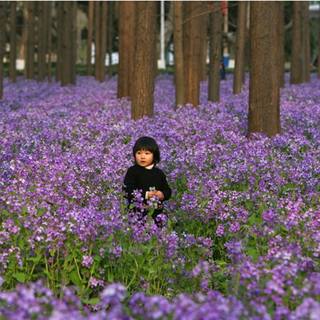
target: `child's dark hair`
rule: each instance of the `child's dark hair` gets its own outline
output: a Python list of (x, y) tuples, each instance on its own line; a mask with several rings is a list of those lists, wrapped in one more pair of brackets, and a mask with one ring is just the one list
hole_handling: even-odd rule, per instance
[(153, 156), (154, 163), (159, 163), (160, 161), (160, 151), (158, 146), (156, 142), (153, 138), (145, 136), (141, 137), (136, 141), (136, 142), (133, 148), (133, 156), (135, 157), (136, 152), (137, 152), (140, 150), (146, 150), (152, 152)]

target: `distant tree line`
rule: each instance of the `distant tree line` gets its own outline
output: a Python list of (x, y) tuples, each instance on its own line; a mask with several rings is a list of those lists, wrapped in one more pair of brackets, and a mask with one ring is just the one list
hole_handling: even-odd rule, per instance
[[(250, 73), (248, 112), (249, 134), (256, 132), (263, 132), (271, 136), (280, 132), (280, 108), (279, 104), (280, 88), (284, 85), (285, 59), (287, 50), (286, 33), (289, 28), (292, 35), (290, 48), (291, 56), (290, 82), (295, 84), (310, 81), (310, 66), (313, 59), (311, 49), (310, 34), (309, 3), (296, 1), (288, 4), (281, 1), (229, 1), (184, 1), (166, 2), (166, 19), (170, 30), (166, 34), (166, 48), (172, 39), (174, 50), (174, 79), (176, 91), (175, 107), (188, 103), (198, 107), (200, 96), (200, 83), (208, 78), (208, 101), (220, 101), (220, 71), (222, 60), (223, 43), (231, 41), (234, 45), (235, 65), (233, 83), (233, 94), (239, 94), (242, 90), (247, 69)], [(112, 53), (115, 45), (119, 51), (118, 76), (118, 98), (127, 97), (132, 100), (132, 119), (153, 115), (153, 101), (154, 83), (157, 72), (160, 3), (155, 1), (125, 1), (121, 2), (101, 1), (76, 2), (72, 1), (30, 1), (26, 2), (0, 1), (0, 98), (3, 94), (4, 56), (9, 63), (9, 79), (14, 82), (17, 78), (16, 62), (18, 52), (22, 50), (25, 63), (24, 74), (27, 79), (35, 79), (39, 81), (58, 81), (63, 85), (76, 84), (76, 65), (79, 52), (79, 40), (83, 38), (82, 31), (79, 27), (79, 8), (85, 11), (86, 62), (88, 75), (94, 75), (97, 81), (105, 81), (107, 73), (111, 74)], [(235, 38), (230, 40), (230, 35), (224, 31), (223, 24), (225, 20), (234, 31)], [(20, 36), (20, 50), (17, 42), (17, 27), (22, 29)], [(109, 66), (105, 67), (107, 53), (109, 58)], [(227, 16), (227, 6), (231, 15)], [(318, 74), (320, 78), (320, 69), (318, 64)]]

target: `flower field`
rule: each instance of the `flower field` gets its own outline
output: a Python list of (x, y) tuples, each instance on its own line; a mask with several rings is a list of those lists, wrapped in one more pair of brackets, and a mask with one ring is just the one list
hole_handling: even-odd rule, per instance
[[(171, 76), (160, 76), (157, 81), (155, 96), (155, 117), (130, 121), (130, 101), (116, 98), (116, 79), (98, 83), (89, 77), (80, 77), (75, 87), (21, 80), (15, 84), (5, 83), (5, 96), (0, 105), (0, 319), (213, 319), (320, 319), (320, 81), (314, 78), (307, 84), (286, 86), (281, 92), (281, 116), (282, 134), (273, 138), (257, 135), (250, 139), (246, 139), (248, 98), (247, 88), (239, 95), (232, 95), (232, 79), (222, 82), (220, 103), (207, 103), (206, 83), (202, 84), (201, 107), (184, 106), (174, 110), (174, 89)], [(128, 215), (122, 192), (122, 183), (125, 172), (132, 163), (132, 147), (136, 139), (143, 135), (154, 136), (160, 147), (162, 160), (159, 165), (167, 175), (174, 196), (165, 207), (169, 217), (165, 228), (159, 228), (149, 220), (143, 224)]]

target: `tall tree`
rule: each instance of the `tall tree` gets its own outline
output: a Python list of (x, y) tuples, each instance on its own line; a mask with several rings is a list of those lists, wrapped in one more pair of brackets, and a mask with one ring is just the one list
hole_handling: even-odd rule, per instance
[(184, 2), (184, 30), (183, 34), (184, 58), (185, 93), (185, 102), (197, 106), (199, 105), (200, 97), (201, 54), (201, 18), (202, 6), (201, 2), (192, 1)]
[(280, 97), (279, 74), (278, 70), (279, 64), (275, 62), (279, 59), (279, 52), (276, 46), (277, 42), (276, 38), (278, 35), (277, 28), (270, 28), (270, 20), (277, 24), (276, 20), (279, 16), (277, 12), (279, 8), (276, 1), (257, 1), (251, 3), (250, 15), (251, 61), (250, 79), (249, 92), (249, 103), (248, 126), (249, 134), (256, 132), (262, 132), (270, 136), (280, 133), (280, 112), (279, 103)]
[(126, 97), (130, 97), (132, 94), (133, 73), (134, 59), (135, 37), (136, 33), (135, 31), (136, 27), (135, 12), (136, 4), (132, 1), (122, 1), (118, 3), (119, 7), (119, 58), (118, 81), (118, 87), (117, 94), (118, 98)]
[(63, 40), (62, 40), (64, 32), (63, 17), (63, 7), (64, 5), (62, 1), (57, 1), (56, 4), (56, 11), (57, 31), (57, 39), (56, 58), (57, 56), (56, 63), (56, 81), (61, 81), (62, 78), (63, 62), (62, 44)]
[(302, 11), (302, 37), (302, 43), (303, 49), (302, 47), (303, 53), (302, 52), (303, 60), (302, 69), (303, 77), (303, 82), (309, 82), (310, 80), (310, 28), (309, 23), (310, 25), (309, 18), (309, 2), (307, 1), (303, 1), (302, 3), (301, 1)]
[(134, 55), (134, 76), (132, 96), (132, 106), (131, 113), (133, 119), (138, 119), (146, 115), (149, 116), (153, 115), (153, 104), (154, 82), (154, 66), (156, 39), (156, 17), (157, 1), (140, 1), (135, 3), (136, 9), (136, 43)]
[(95, 78), (99, 81), (104, 81), (105, 75), (105, 60), (106, 52), (107, 30), (107, 1), (96, 1), (95, 4), (95, 62)]
[(33, 1), (29, 1), (31, 2), (27, 2), (23, 3), (27, 6), (27, 18), (26, 22), (27, 28), (27, 34), (26, 55), (25, 64), (26, 78), (29, 79), (33, 79), (34, 77), (34, 65), (35, 43), (35, 24), (34, 20), (35, 2)]
[(304, 61), (303, 57), (304, 55), (302, 35), (302, 22), (303, 18), (302, 9), (302, 2), (298, 1), (293, 1), (293, 16), (292, 39), (292, 50), (291, 65), (291, 69), (290, 82), (293, 84), (303, 83), (303, 65)]
[(46, 58), (47, 48), (48, 32), (47, 27), (48, 29), (48, 23), (47, 25), (49, 10), (49, 2), (39, 2), (39, 37), (38, 58), (38, 79), (39, 81), (43, 81), (46, 75), (47, 68), (46, 67)]
[(233, 93), (236, 94), (240, 93), (242, 89), (244, 77), (245, 60), (245, 51), (246, 29), (246, 13), (247, 1), (239, 1), (238, 4), (237, 28), (236, 33), (236, 46), (235, 67), (234, 72), (233, 89)]
[(87, 48), (87, 75), (91, 75), (92, 73), (92, 65), (91, 61), (92, 57), (92, 49), (93, 31), (94, 11), (94, 2), (93, 0), (89, 0), (88, 5), (88, 29)]
[(1, 1), (0, 4), (0, 99), (2, 99), (3, 95), (3, 80), (4, 76), (3, 72), (4, 70), (3, 66), (3, 62), (5, 46), (5, 24), (6, 20), (5, 15), (5, 3)]
[(62, 3), (62, 19), (61, 23), (64, 31), (62, 35), (61, 53), (61, 57), (58, 58), (61, 62), (61, 85), (75, 84), (74, 68), (75, 66), (75, 56), (74, 52), (75, 44), (75, 34), (74, 30), (75, 20), (75, 7), (76, 3), (72, 1), (66, 1)]
[(285, 24), (284, 17), (284, 2), (280, 1), (277, 2), (279, 8), (276, 12), (280, 15), (279, 16), (277, 20), (278, 24), (277, 29), (278, 27), (278, 34), (279, 36), (277, 38), (278, 42), (277, 46), (279, 51), (279, 61), (278, 59), (279, 67), (279, 82), (281, 87), (284, 87), (285, 81), (285, 77), (284, 79), (285, 73), (285, 50), (284, 46), (285, 40), (285, 27), (284, 22)]
[(12, 82), (16, 82), (16, 59), (17, 55), (16, 50), (17, 50), (16, 33), (16, 1), (12, 1), (11, 3), (10, 1), (10, 56), (9, 77)]
[(209, 49), (209, 72), (208, 95), (208, 101), (220, 101), (220, 66), (221, 62), (222, 40), (222, 13), (220, 7), (220, 2), (214, 1), (210, 6), (211, 10), (210, 17), (210, 26)]
[(171, 5), (173, 6), (174, 22), (174, 55), (175, 77), (175, 93), (176, 99), (175, 106), (184, 105), (184, 73), (183, 50), (183, 1), (174, 1)]
[(109, 65), (108, 70), (108, 74), (111, 78), (112, 74), (112, 66), (113, 62), (112, 58), (113, 44), (113, 30), (114, 18), (113, 20), (114, 14), (114, 4), (113, 2), (109, 2), (108, 15), (108, 20), (107, 18), (108, 24), (107, 30), (108, 32), (107, 39), (107, 43), (108, 61), (108, 65)]
[(201, 66), (200, 75), (200, 80), (203, 81), (207, 79), (207, 65), (208, 45), (208, 28), (209, 20), (208, 7), (208, 3), (206, 2), (202, 4), (202, 8), (201, 19), (202, 20), (201, 27), (200, 35), (201, 37), (201, 47), (200, 49), (201, 61), (200, 68)]
[(51, 70), (52, 48), (52, 4), (53, 3), (49, 2), (48, 9), (48, 17), (47, 26), (48, 36), (47, 43), (48, 47), (47, 48), (48, 62), (47, 66), (48, 70), (47, 69), (48, 79), (49, 83), (51, 80), (51, 75), (52, 77)]

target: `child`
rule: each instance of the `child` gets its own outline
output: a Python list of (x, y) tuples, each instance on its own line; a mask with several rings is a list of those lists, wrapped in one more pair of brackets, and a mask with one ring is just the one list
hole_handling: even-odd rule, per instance
[[(162, 202), (169, 199), (171, 196), (171, 190), (169, 186), (165, 175), (162, 170), (156, 167), (157, 164), (160, 160), (160, 153), (159, 148), (156, 142), (153, 138), (144, 136), (146, 137), (140, 137), (136, 142), (133, 148), (133, 153), (135, 164), (128, 169), (124, 179), (124, 190), (130, 205), (133, 202), (134, 198), (133, 194), (135, 190), (142, 192), (144, 207), (148, 209), (148, 200), (155, 198), (159, 200), (159, 205), (154, 211), (153, 216), (154, 220), (163, 210)], [(142, 214), (147, 215), (144, 211)], [(138, 208), (134, 208), (137, 212)]]

